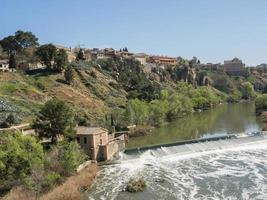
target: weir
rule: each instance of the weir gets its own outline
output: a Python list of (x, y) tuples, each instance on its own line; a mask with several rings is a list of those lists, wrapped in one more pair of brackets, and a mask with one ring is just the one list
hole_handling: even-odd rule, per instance
[(202, 143), (206, 142), (224, 140), (238, 138), (245, 137), (249, 137), (258, 136), (264, 134), (263, 132), (255, 132), (251, 133), (235, 134), (230, 134), (221, 136), (209, 137), (205, 138), (201, 138), (189, 140), (175, 141), (177, 142), (159, 144), (146, 146), (142, 147), (132, 148), (128, 148), (123, 151), (123, 153), (128, 154), (130, 154), (141, 153), (145, 151), (150, 150), (156, 149), (164, 147), (170, 147), (184, 145), (189, 144)]

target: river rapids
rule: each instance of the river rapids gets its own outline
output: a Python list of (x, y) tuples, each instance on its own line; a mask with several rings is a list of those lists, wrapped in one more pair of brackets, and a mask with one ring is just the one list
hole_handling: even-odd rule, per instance
[[(267, 137), (264, 135), (251, 137), (239, 138), (206, 142), (169, 147), (164, 147), (130, 155), (121, 153), (121, 157), (116, 164), (104, 166), (98, 175), (95, 183), (86, 195), (86, 199), (92, 200), (105, 199), (110, 200), (114, 199), (123, 200), (134, 200), (138, 199), (151, 200), (165, 199), (170, 200), (182, 199), (186, 200), (191, 199), (227, 199), (232, 200), (267, 199)], [(130, 178), (143, 177), (147, 185), (146, 191), (133, 194), (124, 191), (125, 187)]]

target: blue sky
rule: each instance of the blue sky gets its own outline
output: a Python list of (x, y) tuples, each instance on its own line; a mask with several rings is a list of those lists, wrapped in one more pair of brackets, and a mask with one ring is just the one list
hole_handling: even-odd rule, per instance
[(70, 46), (82, 44), (86, 47), (113, 47), (117, 49), (127, 46), (130, 52), (145, 52), (151, 54), (190, 57), (196, 56), (203, 62), (222, 62), (226, 59), (230, 59), (236, 56), (242, 58), (246, 64), (251, 65), (259, 64), (267, 61), (267, 0), (131, 0), (17, 0), (0, 0), (0, 38), (12, 34), (19, 29), (31, 31), (39, 37), (40, 43), (52, 43)]

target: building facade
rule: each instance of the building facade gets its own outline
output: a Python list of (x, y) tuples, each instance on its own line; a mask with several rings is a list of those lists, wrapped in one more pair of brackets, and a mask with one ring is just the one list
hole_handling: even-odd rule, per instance
[(134, 54), (134, 58), (139, 61), (142, 65), (146, 65), (147, 63), (147, 55), (143, 53), (137, 53), (139, 54)]
[(107, 130), (103, 128), (97, 127), (78, 127), (77, 130), (77, 141), (78, 143), (86, 153), (89, 157), (89, 159), (99, 161), (104, 161), (111, 160), (116, 153), (120, 150), (125, 147), (125, 142), (123, 137), (120, 137), (116, 138), (112, 135), (109, 135)]
[(233, 58), (235, 59), (229, 60), (224, 61), (224, 65), (223, 66), (224, 70), (228, 75), (237, 76), (243, 76), (245, 72), (245, 64), (242, 62), (243, 61), (237, 58)]
[(149, 59), (149, 62), (155, 63), (161, 65), (176, 65), (177, 63), (177, 58), (173, 57), (161, 56), (149, 56), (148, 61)]

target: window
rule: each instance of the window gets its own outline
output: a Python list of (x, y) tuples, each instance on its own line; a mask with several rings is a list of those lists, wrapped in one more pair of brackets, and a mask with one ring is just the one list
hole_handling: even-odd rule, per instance
[(84, 137), (84, 144), (87, 144), (87, 139), (88, 138)]
[(77, 142), (80, 143), (80, 137), (77, 137)]
[(100, 143), (102, 146), (102, 139), (100, 139)]

